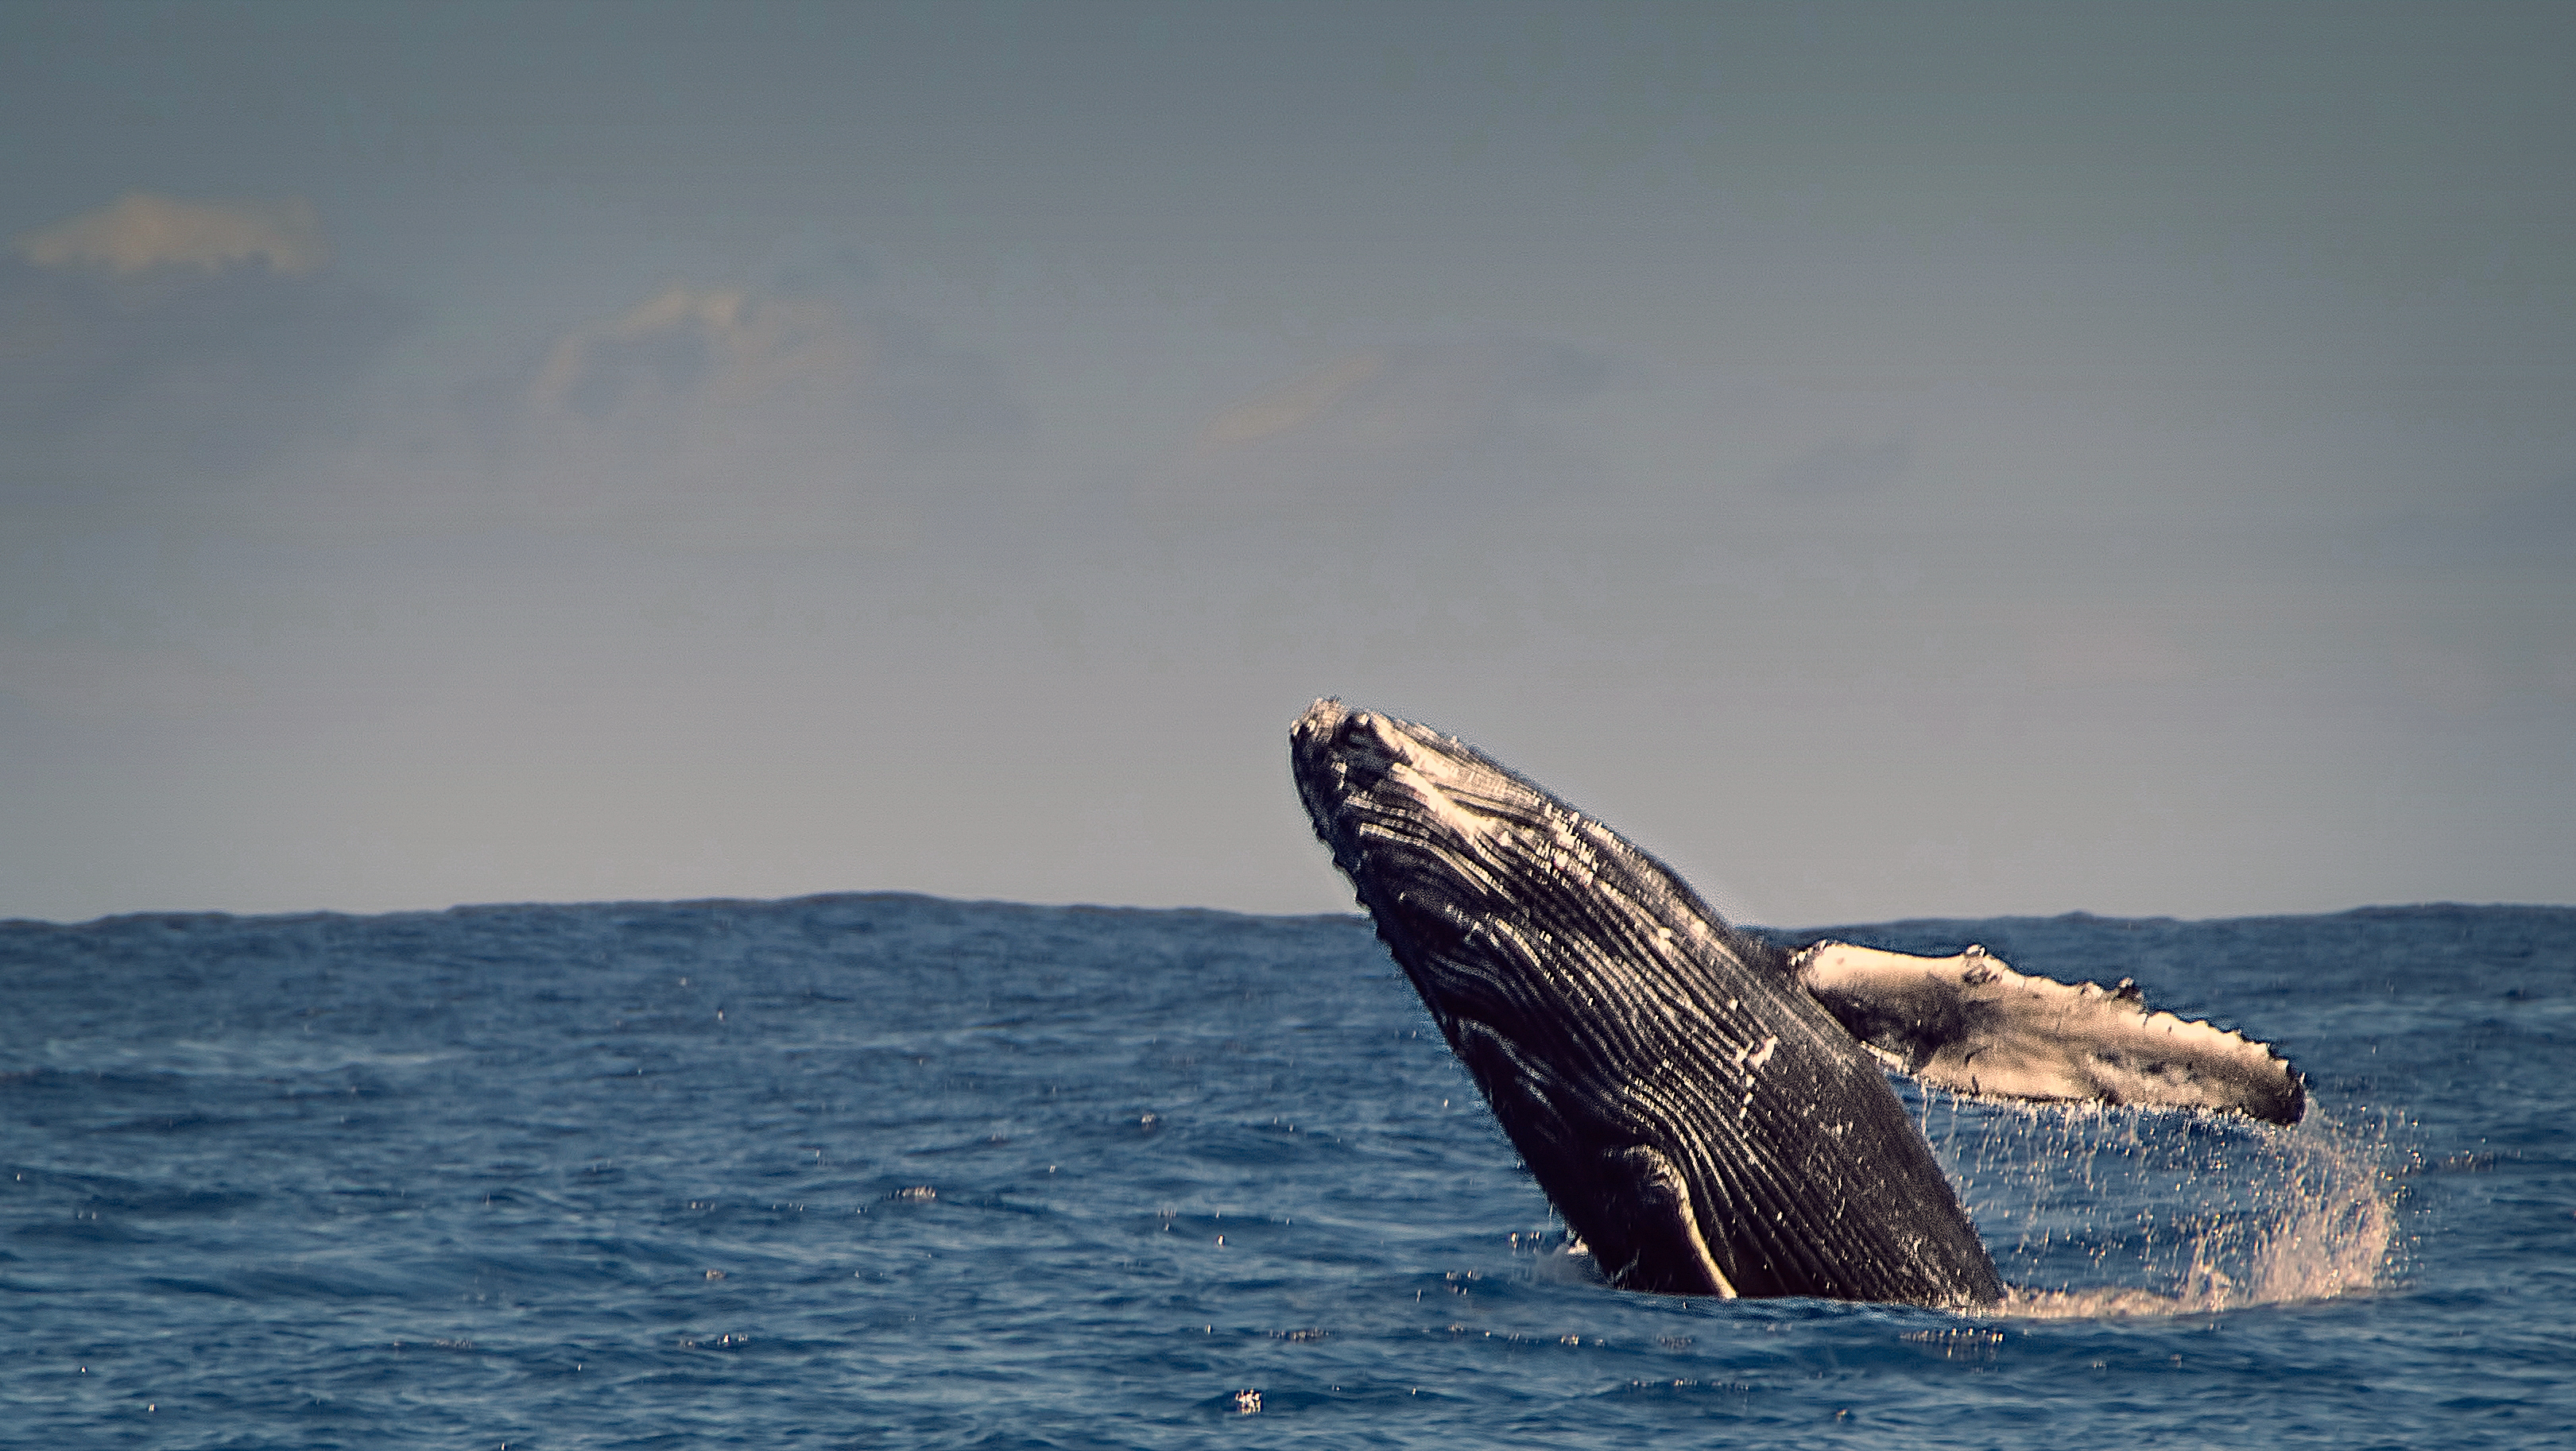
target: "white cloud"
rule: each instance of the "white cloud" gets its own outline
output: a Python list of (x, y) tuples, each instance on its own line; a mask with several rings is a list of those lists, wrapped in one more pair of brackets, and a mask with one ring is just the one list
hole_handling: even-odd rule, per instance
[(1254, 443), (1307, 424), (1355, 389), (1386, 371), (1387, 355), (1372, 351), (1348, 356), (1317, 371), (1222, 410), (1199, 432), (1198, 445), (1205, 452)]
[(843, 389), (860, 386), (868, 369), (864, 346), (837, 307), (824, 301), (753, 298), (741, 288), (698, 289), (674, 284), (604, 324), (581, 329), (560, 338), (525, 388), (525, 401), (539, 415), (600, 419), (688, 402), (743, 402), (802, 388)]
[(1877, 492), (1897, 482), (1913, 464), (1914, 434), (1910, 428), (1898, 428), (1867, 444), (1850, 437), (1838, 437), (1811, 448), (1771, 472), (1768, 483), (1778, 492), (1809, 497), (1847, 497)]
[(111, 204), (20, 236), (19, 253), (30, 263), (45, 267), (90, 267), (124, 275), (167, 266), (214, 271), (257, 262), (286, 277), (318, 272), (330, 260), (317, 213), (310, 202), (300, 197), (277, 202), (192, 202), (136, 191)]
[(1562, 343), (1524, 338), (1469, 343), (1408, 345), (1351, 354), (1218, 411), (1196, 433), (1184, 454), (1139, 481), (1135, 502), (1157, 516), (1272, 516), (1360, 502), (1385, 503), (1466, 486), (1490, 496), (1564, 473), (1558, 423), (1564, 410), (1597, 394), (1608, 382), (1612, 367), (1596, 354)]
[(643, 534), (664, 542), (769, 545), (899, 543), (914, 531), (931, 496), (990, 482), (1026, 424), (997, 367), (978, 354), (941, 342), (925, 322), (897, 313), (855, 314), (831, 297), (673, 283), (614, 315), (566, 332), (519, 380), (480, 388), (486, 454), (506, 512), (569, 528)]
[(0, 263), (0, 422), (15, 446), (0, 456), (0, 493), (44, 478), (161, 487), (178, 478), (235, 477), (328, 422), (349, 401), (353, 383), (411, 319), (398, 301), (323, 270), (327, 254), (311, 204), (188, 203), (136, 193), (113, 205), (29, 234)]
[(673, 284), (607, 321), (574, 330), (556, 341), (521, 391), (521, 403), (530, 418), (627, 431), (662, 431), (765, 411), (815, 409), (861, 425), (883, 444), (929, 445), (988, 440), (1018, 433), (1021, 419), (996, 370), (978, 355), (939, 343), (922, 322), (897, 314), (854, 315), (828, 297), (760, 295), (743, 288)]

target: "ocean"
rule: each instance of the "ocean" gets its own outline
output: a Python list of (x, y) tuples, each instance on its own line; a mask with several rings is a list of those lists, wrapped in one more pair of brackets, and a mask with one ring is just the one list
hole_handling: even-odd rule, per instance
[(1611, 1291), (1567, 1237), (1364, 919), (1050, 907), (849, 894), (787, 901), (498, 906), (376, 916), (133, 915), (77, 925), (0, 923), (1, 1445), (53, 1448), (1535, 1446), (1721, 1445), (2518, 1447), (2576, 1442), (2576, 909), (2434, 906), (2225, 921), (2026, 918), (1832, 927), (1845, 940), (1931, 954), (1980, 943), (2020, 970), (2069, 980), (2135, 978), (2151, 1003), (2274, 1043), (2309, 1076), (2310, 1117), (2287, 1131), (2189, 1112), (2005, 1107), (1900, 1087), (2012, 1285), (2018, 1309), (1984, 1316), (1819, 1301), (1688, 1301)]

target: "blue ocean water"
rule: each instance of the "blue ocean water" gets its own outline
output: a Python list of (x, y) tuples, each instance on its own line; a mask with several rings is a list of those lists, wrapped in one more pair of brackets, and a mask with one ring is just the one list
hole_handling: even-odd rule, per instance
[(1905, 1091), (2026, 1307), (1992, 1317), (1809, 1301), (1691, 1302), (1607, 1290), (1565, 1236), (1365, 922), (840, 896), (788, 901), (494, 907), (372, 917), (151, 915), (71, 925), (0, 923), (1, 1442), (38, 1447), (1364, 1446), (1728, 1444), (2530, 1446), (2576, 1437), (2576, 909), (2441, 907), (2215, 922), (2073, 918), (1899, 922), (1834, 935), (1924, 953), (1980, 942), (2024, 972), (2142, 983), (2151, 1002), (2274, 1041), (2310, 1075), (2311, 1119), (2286, 1132), (2188, 1113), (2006, 1108)]

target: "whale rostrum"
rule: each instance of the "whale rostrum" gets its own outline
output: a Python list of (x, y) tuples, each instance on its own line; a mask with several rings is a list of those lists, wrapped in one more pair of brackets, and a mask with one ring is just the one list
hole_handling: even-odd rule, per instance
[(1473, 747), (1417, 724), (1321, 699), (1291, 729), (1291, 771), (1316, 831), (1537, 1182), (1614, 1286), (1641, 1291), (1706, 1296), (1810, 1296), (1965, 1308), (1998, 1302), (2005, 1288), (1974, 1227), (1885, 1077), (1890, 1068), (1954, 1092), (2033, 1099), (2184, 1106), (2294, 1122), (2305, 1107), (2300, 1079), (2263, 1044), (2144, 1008), (2134, 987), (2073, 986), (2014, 972), (1978, 949), (1936, 960), (1823, 941), (1794, 953), (1726, 922), (1656, 858)]

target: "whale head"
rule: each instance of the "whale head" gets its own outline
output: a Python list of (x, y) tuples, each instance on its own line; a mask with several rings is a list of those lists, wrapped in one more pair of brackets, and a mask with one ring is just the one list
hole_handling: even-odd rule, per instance
[[(1291, 729), (1292, 774), (1316, 831), (1410, 972), (1413, 948), (1423, 964), (1416, 983), (1437, 1015), (1483, 993), (1563, 995), (1586, 987), (1617, 997), (1632, 993), (1640, 955), (1653, 958), (1682, 943), (1768, 964), (1788, 995), (1784, 956), (1760, 939), (1733, 929), (1662, 863), (1467, 743), (1415, 723), (1326, 699), (1315, 702)], [(1530, 978), (1538, 965), (1502, 948), (1515, 925), (1607, 934), (1623, 960), (1597, 963), (1602, 983), (1568, 979), (1562, 962), (1549, 969), (1545, 983)], [(1630, 1011), (1651, 1014), (1652, 1004), (1635, 1003)]]

